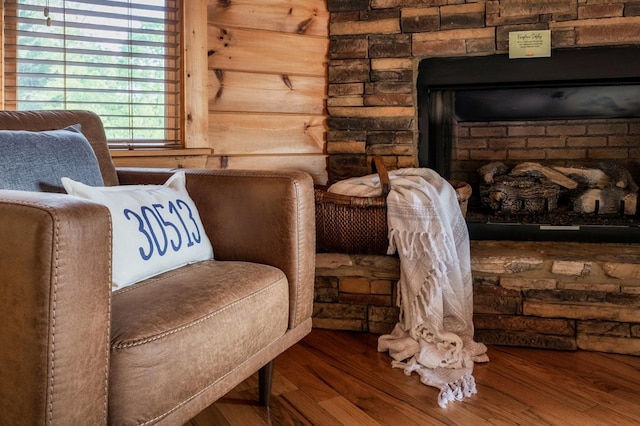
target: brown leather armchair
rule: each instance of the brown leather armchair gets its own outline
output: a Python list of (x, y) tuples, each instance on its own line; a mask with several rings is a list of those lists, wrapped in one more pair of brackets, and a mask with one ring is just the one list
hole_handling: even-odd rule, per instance
[[(187, 170), (187, 189), (197, 206), (216, 259), (189, 265), (116, 291), (111, 290), (111, 233), (109, 212), (104, 206), (63, 194), (8, 190), (0, 191), (0, 424), (182, 424), (260, 369), (261, 403), (268, 404), (272, 360), (307, 334), (311, 328), (315, 249), (313, 184), (309, 175), (303, 172)], [(77, 111), (1, 112), (0, 129), (49, 130), (80, 123), (98, 158), (105, 185), (164, 183), (173, 170), (115, 169), (110, 158), (101, 121), (95, 114)]]

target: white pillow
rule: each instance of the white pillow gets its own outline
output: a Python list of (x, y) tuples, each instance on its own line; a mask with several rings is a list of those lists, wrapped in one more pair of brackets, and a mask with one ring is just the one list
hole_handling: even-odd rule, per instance
[(112, 219), (113, 239), (112, 278), (114, 290), (130, 285), (166, 271), (188, 264), (213, 258), (213, 249), (204, 229), (196, 207), (186, 190), (186, 178), (184, 172), (177, 172), (162, 185), (127, 185), (107, 187), (92, 187), (65, 177), (61, 179), (62, 183), (68, 194), (103, 204), (109, 208)]

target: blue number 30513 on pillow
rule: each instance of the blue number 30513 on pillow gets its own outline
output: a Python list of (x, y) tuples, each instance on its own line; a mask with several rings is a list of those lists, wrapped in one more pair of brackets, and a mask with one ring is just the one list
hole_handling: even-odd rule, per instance
[(202, 239), (202, 233), (200, 223), (194, 218), (194, 211), (187, 201), (181, 198), (145, 205), (138, 206), (134, 209), (126, 208), (121, 212), (127, 220), (136, 220), (138, 225), (138, 231), (146, 238), (148, 246), (143, 246), (139, 248), (140, 257), (146, 261), (152, 259), (154, 255), (163, 256), (169, 252), (179, 252), (183, 245), (183, 240), (188, 247), (201, 243)]
[(117, 289), (184, 265), (213, 258), (213, 250), (205, 232), (196, 206), (186, 191), (186, 177), (184, 172), (177, 172), (162, 185), (128, 185), (108, 187), (93, 187), (62, 177), (63, 185), (68, 194), (76, 196), (103, 204), (109, 208), (112, 217), (113, 237), (113, 288)]

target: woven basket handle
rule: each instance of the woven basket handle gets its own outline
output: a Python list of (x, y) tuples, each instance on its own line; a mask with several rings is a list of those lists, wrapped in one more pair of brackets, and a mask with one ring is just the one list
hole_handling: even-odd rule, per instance
[(382, 189), (382, 197), (386, 197), (390, 191), (390, 181), (387, 169), (383, 161), (383, 158), (379, 156), (375, 156), (373, 160), (374, 171), (379, 175)]

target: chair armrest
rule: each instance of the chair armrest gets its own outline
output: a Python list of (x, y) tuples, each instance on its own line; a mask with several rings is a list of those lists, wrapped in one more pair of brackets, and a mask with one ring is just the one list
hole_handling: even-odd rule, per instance
[(107, 385), (110, 329), (111, 265), (110, 214), (105, 207), (66, 195), (0, 190), (0, 329), (0, 413), (9, 423), (56, 424), (106, 424)]
[[(187, 174), (187, 189), (197, 206), (205, 229), (212, 243), (215, 258), (219, 260), (237, 260), (261, 263), (278, 267), (286, 274), (290, 287), (290, 328), (295, 327), (312, 315), (315, 269), (315, 206), (312, 177), (307, 173), (295, 171), (189, 170), (185, 170)], [(176, 170), (118, 169), (118, 176), (121, 184), (162, 183)]]

